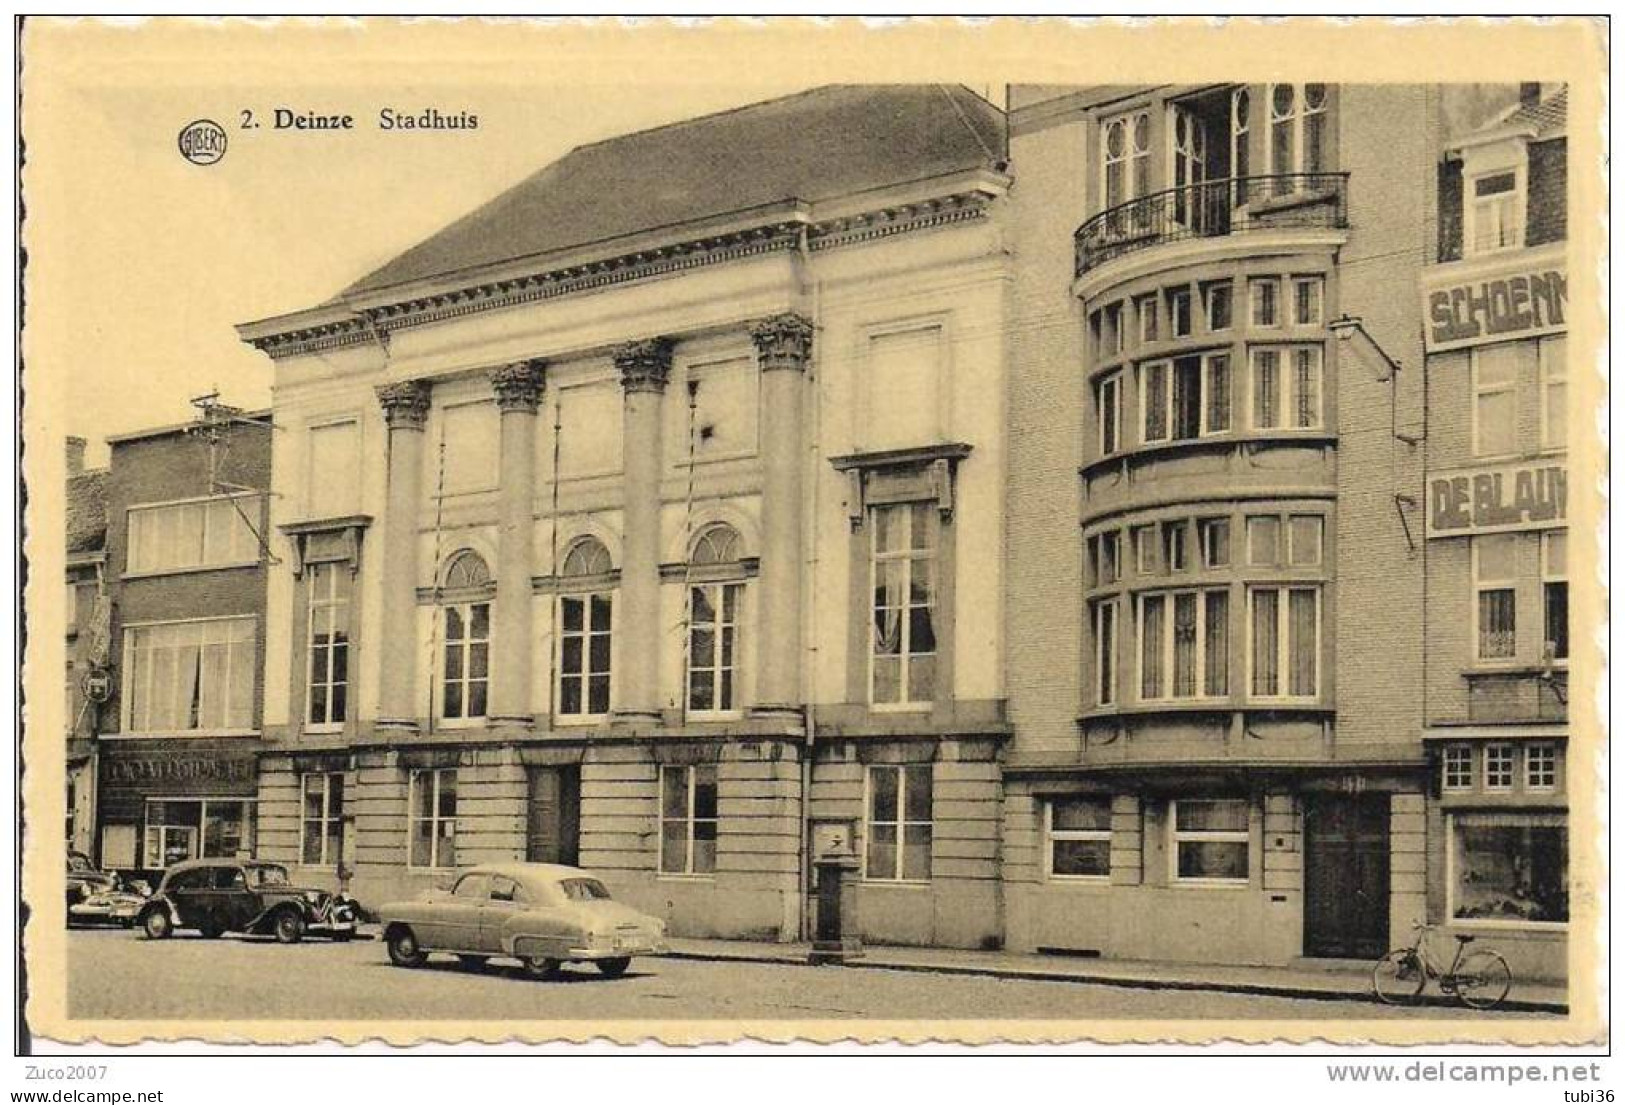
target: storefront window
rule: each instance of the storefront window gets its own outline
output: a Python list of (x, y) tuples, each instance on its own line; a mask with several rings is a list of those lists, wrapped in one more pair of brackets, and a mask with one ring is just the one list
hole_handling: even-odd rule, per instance
[(1457, 920), (1538, 924), (1562, 924), (1568, 921), (1567, 858), (1567, 828), (1564, 814), (1474, 813), (1451, 817), (1451, 916)]
[(158, 869), (189, 859), (246, 857), (253, 855), (255, 840), (255, 802), (248, 800), (222, 799), (149, 799), (146, 804), (146, 818), (143, 857), (143, 867)]

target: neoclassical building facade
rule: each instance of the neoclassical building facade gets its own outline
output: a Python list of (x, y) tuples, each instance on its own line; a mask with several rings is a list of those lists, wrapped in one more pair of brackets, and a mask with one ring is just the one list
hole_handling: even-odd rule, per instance
[(810, 857), (847, 846), (860, 857), (862, 932), (877, 941), (979, 946), (999, 940), (1000, 759), (1005, 743), (1002, 628), (1006, 248), (997, 214), (1007, 190), (1000, 111), (961, 87), (826, 88), (580, 148), (321, 305), (239, 328), (274, 364), (277, 428), (271, 513), (280, 553), (269, 580), (257, 854), (305, 868), (301, 877), (345, 877), (366, 904), (420, 890), (473, 861), (516, 858), (583, 864), (677, 933), (791, 940), (808, 931)]

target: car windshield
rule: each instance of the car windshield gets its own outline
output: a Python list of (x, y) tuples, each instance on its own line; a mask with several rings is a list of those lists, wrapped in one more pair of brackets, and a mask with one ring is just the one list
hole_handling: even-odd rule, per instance
[(599, 899), (609, 899), (611, 896), (606, 887), (596, 879), (586, 878), (568, 878), (560, 881), (558, 885), (561, 891), (568, 900), (585, 901)]
[(260, 866), (251, 869), (252, 883), (257, 886), (285, 886), (290, 885), (286, 869), (280, 866)]

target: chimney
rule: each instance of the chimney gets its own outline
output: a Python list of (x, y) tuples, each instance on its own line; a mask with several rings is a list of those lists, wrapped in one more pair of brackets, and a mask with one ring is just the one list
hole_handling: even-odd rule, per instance
[(1538, 105), (1541, 101), (1541, 94), (1542, 86), (1540, 82), (1524, 82), (1519, 85), (1519, 102), (1522, 107), (1532, 107)]
[(87, 438), (76, 436), (67, 436), (66, 441), (66, 452), (67, 474), (72, 477), (83, 473), (85, 466), (85, 458), (87, 446)]

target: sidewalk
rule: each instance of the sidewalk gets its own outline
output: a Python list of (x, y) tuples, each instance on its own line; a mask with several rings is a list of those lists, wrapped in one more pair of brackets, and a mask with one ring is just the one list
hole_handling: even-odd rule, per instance
[[(1185, 964), (950, 949), (870, 946), (851, 968), (973, 975), (1139, 988), (1230, 992), (1330, 1001), (1376, 1001), (1371, 988), (1370, 965), (1356, 962), (1326, 964), (1316, 961), (1290, 967), (1268, 967)], [(806, 966), (810, 945), (681, 938), (669, 938), (670, 957), (700, 961), (768, 963)], [(1510, 994), (1498, 1010), (1567, 1014), (1567, 989), (1560, 985), (1515, 982)], [(1423, 999), (1426, 1004), (1456, 1005), (1455, 999), (1439, 994), (1431, 983)]]

